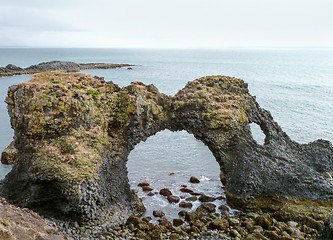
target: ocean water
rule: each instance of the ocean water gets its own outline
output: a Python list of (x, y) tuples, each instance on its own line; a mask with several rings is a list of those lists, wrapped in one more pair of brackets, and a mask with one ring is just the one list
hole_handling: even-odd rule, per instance
[[(293, 140), (303, 143), (313, 141), (320, 138), (333, 141), (333, 48), (283, 49), (236, 49), (214, 50), (151, 50), (129, 49), (34, 49), (14, 48), (0, 49), (0, 66), (5, 66), (9, 63), (24, 67), (41, 62), (55, 60), (71, 61), (83, 63), (94, 62), (127, 63), (136, 65), (131, 71), (125, 68), (105, 70), (88, 70), (82, 71), (92, 75), (103, 76), (108, 81), (112, 81), (124, 87), (133, 81), (139, 81), (157, 86), (162, 93), (172, 95), (185, 86), (187, 82), (203, 76), (212, 75), (226, 75), (240, 78), (249, 84), (250, 94), (255, 95), (260, 105), (271, 112), (274, 118)], [(162, 209), (170, 217), (179, 210), (176, 205), (167, 203), (166, 199), (158, 195), (151, 197), (147, 196), (136, 186), (138, 182), (148, 181), (157, 193), (163, 187), (170, 188), (175, 194), (182, 195), (179, 191), (180, 185), (185, 184), (196, 191), (205, 193), (216, 197), (223, 196), (223, 187), (219, 180), (219, 167), (208, 148), (185, 131), (177, 132), (163, 131), (151, 137), (146, 142), (138, 144), (130, 154), (128, 164), (129, 178), (131, 187), (136, 188), (148, 210), (146, 215), (151, 215), (152, 210)], [(0, 149), (4, 149), (11, 141), (13, 135), (4, 101), (8, 86), (29, 80), (29, 75), (0, 78)], [(10, 166), (0, 165), (0, 179), (11, 170)], [(188, 180), (191, 176), (196, 176), (202, 181), (198, 184), (190, 184)], [(260, 130), (253, 128), (253, 135), (260, 143)], [(220, 200), (219, 204), (225, 204), (224, 200)]]

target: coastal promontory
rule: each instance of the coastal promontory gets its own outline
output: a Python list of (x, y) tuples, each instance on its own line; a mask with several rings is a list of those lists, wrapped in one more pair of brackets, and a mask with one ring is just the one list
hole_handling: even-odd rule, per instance
[(133, 66), (129, 64), (123, 64), (101, 63), (78, 63), (66, 61), (52, 61), (48, 62), (44, 62), (24, 68), (19, 67), (9, 63), (6, 67), (0, 67), (0, 77), (10, 76), (17, 75), (32, 74), (36, 73), (49, 71), (53, 71), (57, 70), (58, 71), (77, 72), (81, 70), (88, 69), (109, 69)]

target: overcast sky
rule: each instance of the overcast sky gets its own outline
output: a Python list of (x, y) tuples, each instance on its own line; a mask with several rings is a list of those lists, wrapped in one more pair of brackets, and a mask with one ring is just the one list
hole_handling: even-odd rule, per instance
[(0, 0), (0, 46), (58, 47), (108, 47), (161, 48), (212, 48), (235, 47), (266, 47), (275, 46), (279, 47), (299, 46), (333, 46), (333, 0), (169, 0), (165, 1), (155, 0), (61, 0)]

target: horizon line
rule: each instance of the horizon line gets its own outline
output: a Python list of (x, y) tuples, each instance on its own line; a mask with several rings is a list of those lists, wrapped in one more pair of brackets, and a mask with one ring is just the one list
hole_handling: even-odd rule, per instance
[(73, 47), (67, 46), (69, 47), (61, 46), (5, 46), (7, 45), (1, 46), (0, 44), (0, 48), (7, 48), (5, 49), (14, 48), (36, 49), (134, 49), (141, 50), (139, 49), (146, 50), (213, 50), (234, 49), (300, 49), (321, 48), (333, 48), (333, 46), (236, 46), (214, 47), (165, 47), (167, 48), (159, 47)]

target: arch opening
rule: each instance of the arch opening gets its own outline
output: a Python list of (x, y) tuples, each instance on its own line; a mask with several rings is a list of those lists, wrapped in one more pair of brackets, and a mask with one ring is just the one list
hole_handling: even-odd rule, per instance
[(263, 145), (265, 144), (265, 140), (266, 136), (264, 132), (262, 130), (258, 124), (254, 123), (250, 123), (250, 128), (252, 136), (252, 137), (258, 144)]
[[(130, 152), (127, 164), (129, 182), (131, 189), (136, 189), (138, 196), (142, 199), (146, 209), (144, 216), (151, 216), (155, 221), (159, 218), (153, 218), (153, 210), (161, 210), (169, 220), (178, 217), (178, 212), (182, 210), (193, 211), (200, 205), (199, 196), (192, 195), (188, 193), (181, 192), (182, 185), (186, 185), (188, 189), (192, 190), (196, 193), (201, 193), (218, 199), (213, 202), (218, 207), (222, 205), (227, 206), (223, 186), (220, 179), (220, 167), (212, 153), (201, 141), (196, 139), (193, 135), (185, 131), (173, 132), (169, 130), (164, 130), (148, 138), (146, 142), (142, 142), (136, 145), (135, 149)], [(159, 194), (160, 189), (167, 188), (171, 191), (173, 195), (180, 197), (180, 201), (177, 203), (169, 203), (166, 197)], [(138, 184), (144, 182), (148, 182), (153, 190), (145, 192)], [(183, 208), (179, 207), (179, 203), (184, 202), (192, 204), (192, 208)], [(201, 183), (190, 183), (189, 180), (191, 176), (198, 178)], [(235, 212), (228, 207), (230, 214)], [(197, 200), (193, 201), (193, 197), (197, 197)], [(187, 198), (192, 197), (191, 201)]]

